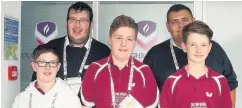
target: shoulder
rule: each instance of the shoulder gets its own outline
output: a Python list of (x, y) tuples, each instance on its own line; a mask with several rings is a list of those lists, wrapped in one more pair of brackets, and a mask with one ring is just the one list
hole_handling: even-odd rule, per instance
[(19, 93), (15, 98), (15, 103), (19, 103), (17, 102), (25, 100), (29, 99), (30, 94), (31, 93), (27, 91), (23, 91)]
[(108, 46), (103, 43), (101, 43), (101, 42), (96, 40), (96, 39), (93, 38), (92, 41), (93, 39), (92, 43), (93, 47), (98, 49), (105, 50), (110, 50)]
[(183, 74), (181, 74), (185, 71), (182, 69), (181, 69), (177, 71), (171, 75), (167, 77), (166, 82), (171, 82), (171, 83), (179, 81), (183, 76)]
[(223, 52), (224, 52), (224, 51), (220, 44), (213, 40), (211, 41), (212, 45), (211, 52), (214, 53), (218, 53), (219, 54)]
[(167, 40), (154, 46), (149, 50), (154, 51), (156, 52), (162, 50), (167, 49), (168, 46), (169, 48), (170, 40), (170, 39)]
[(105, 66), (106, 66), (108, 57), (106, 57), (102, 59), (91, 63), (90, 65), (92, 68), (95, 67), (99, 68)]
[(169, 49), (169, 45), (170, 41), (169, 40), (171, 39), (169, 39), (167, 40), (152, 47), (148, 52), (149, 54), (153, 53), (151, 54), (155, 54), (163, 52), (168, 49)]
[(146, 69), (144, 70), (149, 69), (151, 68), (147, 65), (134, 58), (133, 57), (135, 69), (139, 71)]
[(58, 88), (60, 93), (64, 96), (70, 97), (71, 95), (71, 97), (76, 95), (72, 88), (70, 87), (68, 83), (60, 78), (55, 79), (57, 80), (56, 83), (57, 85), (58, 83)]
[(48, 44), (53, 45), (54, 44), (55, 45), (59, 44), (57, 45), (64, 43), (65, 39), (66, 36), (62, 36), (64, 37), (59, 37), (61, 38), (54, 39), (48, 42)]

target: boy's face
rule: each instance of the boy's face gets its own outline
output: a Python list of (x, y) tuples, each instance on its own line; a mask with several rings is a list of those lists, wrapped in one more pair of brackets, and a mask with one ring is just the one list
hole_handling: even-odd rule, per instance
[(135, 29), (128, 27), (121, 27), (119, 28), (114, 32), (110, 36), (108, 41), (111, 46), (111, 52), (112, 56), (119, 60), (125, 60), (129, 59), (129, 56), (130, 58), (132, 52), (135, 47), (136, 38), (136, 34)]
[(43, 82), (48, 83), (56, 79), (56, 75), (59, 69), (61, 64), (59, 62), (57, 56), (50, 52), (46, 53), (44, 53), (39, 56), (35, 61), (31, 62), (32, 67), (35, 72), (36, 72), (37, 76), (37, 80)]
[(211, 49), (212, 45), (209, 41), (208, 37), (207, 36), (196, 33), (189, 33), (186, 43), (183, 43), (181, 44), (184, 51), (185, 52), (187, 53), (188, 58), (188, 62), (199, 63), (205, 63), (205, 60), (209, 53)]

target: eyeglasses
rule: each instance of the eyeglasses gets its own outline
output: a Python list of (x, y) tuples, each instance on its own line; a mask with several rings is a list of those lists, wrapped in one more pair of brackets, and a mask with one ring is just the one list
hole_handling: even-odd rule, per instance
[(90, 22), (88, 19), (81, 18), (80, 20), (79, 20), (75, 18), (69, 18), (69, 21), (72, 23), (77, 23), (86, 24)]
[(50, 67), (57, 67), (57, 66), (59, 62), (55, 62), (53, 61), (49, 62), (43, 61), (36, 61), (35, 64), (36, 62), (39, 67), (46, 67), (47, 65), (48, 63)]

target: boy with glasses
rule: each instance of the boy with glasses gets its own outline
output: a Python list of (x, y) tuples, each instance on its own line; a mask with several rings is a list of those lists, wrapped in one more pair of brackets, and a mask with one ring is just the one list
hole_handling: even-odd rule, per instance
[(31, 65), (36, 74), (37, 79), (29, 84), (29, 86), (22, 92), (18, 95), (17, 95), (13, 104), (12, 103), (12, 108), (81, 108), (81, 104), (78, 97), (75, 93), (69, 86), (66, 82), (59, 78), (56, 78), (56, 75), (59, 69), (60, 69), (61, 63), (59, 62), (59, 58), (57, 53), (55, 49), (48, 45), (44, 44), (36, 47), (33, 52), (33, 60), (31, 63)]

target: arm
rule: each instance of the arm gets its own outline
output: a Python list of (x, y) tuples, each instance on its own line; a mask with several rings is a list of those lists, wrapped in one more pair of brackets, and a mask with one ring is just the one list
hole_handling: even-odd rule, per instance
[(232, 98), (232, 103), (233, 107), (231, 108), (235, 108), (236, 96), (236, 90), (232, 90), (231, 92), (230, 90), (231, 100)]
[(18, 94), (15, 98), (14, 102), (12, 104), (11, 108), (18, 108), (19, 104), (18, 106), (19, 101), (18, 97), (19, 99), (19, 95)]
[(223, 76), (220, 81), (221, 81), (221, 90), (220, 105), (219, 104), (220, 108), (233, 108), (232, 105), (233, 107), (232, 103), (230, 93), (229, 87), (227, 81)]
[(159, 91), (157, 86), (153, 75), (151, 69), (147, 66), (143, 68), (140, 70), (144, 73), (145, 83), (145, 87), (143, 88), (141, 93), (144, 93), (142, 97), (142, 101), (141, 99), (140, 102), (142, 105), (143, 106), (146, 108), (153, 108), (157, 106), (159, 101)]
[(171, 80), (170, 79), (166, 79), (166, 80), (162, 88), (162, 89), (160, 97), (160, 107), (163, 108), (172, 108), (173, 101), (172, 98), (173, 97), (171, 91), (171, 87), (170, 82)]
[(94, 67), (98, 67), (94, 65), (96, 64), (91, 64), (88, 68), (85, 74), (82, 82), (82, 86), (80, 91), (81, 97), (81, 101), (83, 104), (84, 108), (87, 107), (85, 108), (93, 107), (95, 104), (94, 93), (95, 95), (94, 91), (95, 79), (94, 80), (96, 70), (98, 69)]

